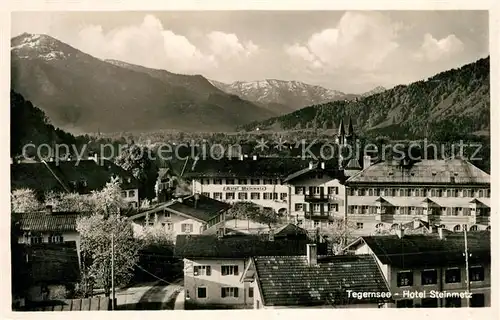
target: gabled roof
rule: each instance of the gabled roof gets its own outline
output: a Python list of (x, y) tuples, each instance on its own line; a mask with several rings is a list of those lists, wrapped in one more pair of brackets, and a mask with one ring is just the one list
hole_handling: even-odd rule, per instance
[(207, 222), (216, 217), (231, 207), (230, 204), (213, 199), (200, 194), (199, 193), (197, 201), (194, 195), (190, 195), (182, 198), (172, 200), (156, 205), (152, 208), (148, 209), (136, 214), (131, 215), (129, 218), (133, 220), (159, 211), (166, 211), (183, 216), (195, 219), (203, 222)]
[(46, 243), (38, 244), (33, 244), (25, 247), (28, 254), (28, 264), (30, 279), (33, 283), (59, 283), (63, 284), (68, 283), (74, 283), (78, 281), (80, 273), (76, 243), (75, 241), (51, 244)]
[(344, 122), (342, 118), (339, 125), (338, 134), (338, 136), (343, 136), (345, 135)]
[(228, 210), (231, 206), (230, 204), (223, 202), (207, 197), (203, 195), (197, 195), (198, 199), (195, 198), (195, 194), (182, 199), (182, 202), (178, 201), (175, 201), (167, 205), (165, 208), (168, 211), (179, 213), (195, 218), (202, 221), (207, 222), (221, 214), (223, 212)]
[[(445, 235), (444, 239), (440, 239), (438, 234), (418, 235), (404, 235), (401, 239), (397, 235), (375, 236), (364, 236), (359, 238), (352, 244), (348, 246), (348, 249), (363, 243), (367, 245), (383, 264), (389, 264), (399, 268), (448, 266), (465, 264), (463, 254), (465, 248), (464, 241), (464, 235), (461, 233), (450, 233)], [(468, 247), (471, 255), (469, 260), (472, 262), (486, 262), (490, 261), (491, 255), (490, 232), (485, 231), (468, 233)]]
[(357, 158), (351, 158), (345, 166), (346, 169), (362, 169), (362, 168)]
[[(306, 253), (306, 245), (309, 241), (306, 239), (276, 239), (270, 242), (268, 236), (250, 235), (243, 235), (225, 236), (221, 238), (210, 235), (178, 235), (176, 239), (175, 256), (186, 258), (238, 258), (242, 259), (262, 255), (302, 255)], [(318, 251), (327, 249), (320, 246)]]
[(290, 223), (289, 223), (277, 228), (274, 232), (274, 236), (276, 237), (280, 237), (291, 238), (301, 236), (307, 236), (308, 234), (307, 230), (301, 228), (294, 224)]
[(54, 212), (50, 213), (42, 212), (28, 212), (19, 214), (15, 217), (19, 220), (21, 230), (25, 231), (42, 232), (53, 232), (76, 231), (76, 224), (77, 218), (84, 215), (83, 213), (65, 212)]
[(317, 265), (309, 265), (305, 256), (259, 256), (254, 258), (255, 267), (258, 283), (261, 290), (263, 305), (268, 306), (302, 306), (323, 305), (330, 306), (366, 303), (375, 303), (388, 301), (388, 299), (349, 299), (346, 290), (351, 290), (359, 292), (371, 292), (375, 293), (390, 292), (374, 258), (369, 255), (345, 255), (321, 258), (319, 256)]
[(398, 161), (391, 161), (376, 163), (354, 175), (346, 181), (348, 185), (355, 185), (361, 183), (370, 183), (407, 184), (415, 183), (416, 184), (444, 184), (448, 185), (459, 184), (463, 184), (467, 185), (472, 184), (490, 185), (490, 175), (476, 167), (468, 161), (461, 159), (447, 159), (445, 160), (422, 160), (411, 165), (403, 165)]
[(110, 161), (104, 160), (102, 166), (93, 160), (74, 161), (42, 162), (24, 162), (11, 164), (11, 186), (13, 190), (18, 189), (25, 188), (34, 190), (42, 194), (48, 191), (61, 192), (72, 192), (82, 194), (87, 194), (94, 190), (100, 190), (105, 187), (106, 183), (110, 182), (113, 176), (121, 178), (120, 186), (124, 189), (134, 189), (138, 188), (138, 182), (133, 175)]

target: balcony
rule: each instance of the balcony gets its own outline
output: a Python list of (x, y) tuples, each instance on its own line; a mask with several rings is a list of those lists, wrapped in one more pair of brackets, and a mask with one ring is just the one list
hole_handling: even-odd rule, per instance
[(326, 212), (325, 211), (322, 215), (320, 212), (313, 212), (312, 214), (305, 216), (306, 219), (313, 220), (319, 220), (332, 221), (336, 219), (333, 216), (333, 212), (330, 213)]
[(331, 194), (305, 194), (304, 197), (304, 202), (325, 202), (336, 201), (337, 199), (335, 195)]

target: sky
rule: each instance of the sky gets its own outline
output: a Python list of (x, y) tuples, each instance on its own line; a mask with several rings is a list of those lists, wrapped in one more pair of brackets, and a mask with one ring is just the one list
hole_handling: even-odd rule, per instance
[(12, 12), (11, 36), (15, 36), (24, 32), (50, 35), (78, 49), (101, 59), (114, 59), (182, 74), (201, 74), (209, 79), (225, 82), (274, 79), (299, 81), (349, 93), (363, 93), (379, 85), (387, 88), (424, 79), (442, 71), (461, 66), (489, 55), (488, 11), (203, 11), (177, 11), (131, 12)]

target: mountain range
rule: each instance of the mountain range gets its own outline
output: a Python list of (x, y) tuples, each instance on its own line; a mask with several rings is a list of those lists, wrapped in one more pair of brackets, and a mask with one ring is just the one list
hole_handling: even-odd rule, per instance
[[(208, 80), (200, 75), (183, 75), (114, 60), (101, 60), (47, 35), (24, 34), (11, 39), (11, 88), (42, 109), (55, 126), (77, 133), (135, 131), (150, 131), (167, 129), (185, 131), (234, 131), (235, 127), (249, 122), (262, 120), (294, 111), (307, 105), (345, 98), (349, 95), (319, 87), (292, 81), (265, 80), (261, 83), (268, 83), (266, 95), (261, 97), (263, 88), (259, 85), (252, 90), (242, 83), (238, 86), (228, 85)], [(247, 88), (244, 92), (233, 88)]]
[(405, 85), (400, 85), (388, 90), (379, 89), (381, 92), (349, 101), (336, 101), (310, 106), (296, 111), (292, 113), (243, 126), (242, 129), (249, 131), (256, 130), (272, 130), (337, 129), (341, 119), (345, 122), (350, 118), (354, 125), (354, 129), (360, 133), (375, 135), (383, 135), (394, 138), (407, 138), (430, 137), (448, 142), (453, 137), (461, 137), (473, 134), (489, 135), (490, 125), (490, 59), (487, 57), (461, 67), (443, 72), (424, 80)]

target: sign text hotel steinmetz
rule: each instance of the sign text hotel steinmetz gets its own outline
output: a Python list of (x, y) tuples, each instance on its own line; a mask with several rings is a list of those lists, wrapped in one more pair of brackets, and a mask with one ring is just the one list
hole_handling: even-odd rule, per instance
[(223, 191), (239, 192), (259, 192), (266, 191), (266, 187), (264, 186), (224, 186), (223, 189)]

